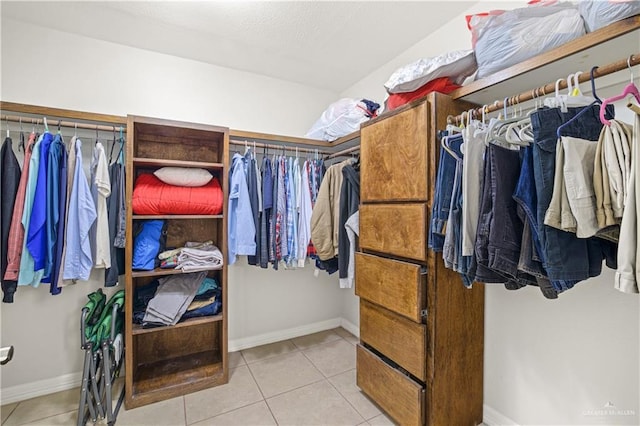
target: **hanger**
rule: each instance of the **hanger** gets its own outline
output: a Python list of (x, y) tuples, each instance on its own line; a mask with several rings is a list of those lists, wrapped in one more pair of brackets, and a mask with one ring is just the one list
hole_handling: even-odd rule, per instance
[(5, 116), (6, 124), (7, 127), (6, 132), (6, 138), (10, 138), (10, 134), (9, 123), (8, 116)]
[(94, 146), (98, 146), (97, 145), (99, 141), (98, 126), (97, 124), (95, 129), (96, 131), (96, 138)]
[(601, 103), (602, 103), (602, 100), (597, 96), (596, 91), (595, 81), (594, 74), (595, 70), (599, 68), (598, 66), (593, 66), (590, 72), (590, 79), (592, 91), (592, 95), (595, 99)]
[(25, 152), (25, 137), (23, 128), (22, 123), (22, 117), (19, 118), (20, 133), (19, 137), (20, 141), (18, 147), (19, 151), (22, 150), (22, 152)]
[(119, 139), (120, 149), (118, 154), (118, 158), (117, 160), (121, 165), (124, 164), (124, 157), (123, 159), (124, 152), (123, 150), (125, 142), (123, 134), (123, 128), (124, 127), (120, 126), (119, 133)]
[(590, 107), (598, 104), (598, 100), (594, 100), (591, 104), (585, 107), (580, 111), (573, 117), (566, 122), (559, 126), (556, 133), (557, 133), (557, 138), (560, 139), (561, 135), (561, 131), (569, 124), (575, 121), (581, 116), (588, 110), (590, 110)]
[(573, 77), (573, 86), (570, 86), (570, 92), (567, 98), (567, 106), (572, 106), (579, 107), (588, 105), (592, 103), (595, 99), (592, 95), (591, 97), (583, 95), (579, 87), (579, 76), (583, 71), (579, 71), (572, 75)]
[(47, 132), (48, 134), (49, 130), (48, 125), (46, 117), (43, 117), (43, 120), (45, 132)]
[(601, 122), (605, 125), (611, 125), (610, 121), (606, 119), (605, 114), (607, 105), (616, 101), (626, 98), (627, 96), (631, 96), (635, 97), (636, 101), (640, 103), (640, 93), (637, 87), (634, 83), (633, 79), (634, 79), (633, 73), (630, 62), (633, 56), (632, 54), (627, 60), (628, 68), (630, 72), (630, 83), (624, 87), (623, 92), (619, 95), (603, 100), (600, 106), (600, 118)]

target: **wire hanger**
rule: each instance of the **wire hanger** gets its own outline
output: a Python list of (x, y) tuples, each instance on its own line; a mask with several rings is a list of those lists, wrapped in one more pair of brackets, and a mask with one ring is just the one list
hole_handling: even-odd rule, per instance
[(637, 87), (634, 83), (634, 78), (633, 73), (630, 62), (633, 57), (633, 54), (627, 59), (627, 63), (630, 74), (630, 83), (624, 87), (623, 92), (619, 95), (603, 100), (600, 106), (600, 119), (602, 123), (606, 125), (611, 125), (610, 121), (606, 119), (605, 114), (607, 105), (616, 101), (626, 98), (627, 96), (631, 96), (635, 97), (636, 101), (640, 103), (640, 92)]

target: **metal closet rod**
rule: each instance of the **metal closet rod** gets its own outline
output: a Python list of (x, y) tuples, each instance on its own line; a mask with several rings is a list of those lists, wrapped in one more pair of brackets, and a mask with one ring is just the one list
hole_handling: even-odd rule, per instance
[[(73, 122), (53, 119), (47, 119), (47, 125), (54, 127), (61, 127), (82, 129), (104, 131), (113, 132), (115, 128), (118, 132), (121, 128), (126, 133), (126, 126), (116, 125), (112, 126)], [(39, 125), (44, 124), (44, 118), (26, 117), (7, 115), (1, 115), (0, 120), (3, 122), (15, 122), (22, 123), (22, 125), (26, 127), (35, 124)]]
[[(597, 67), (593, 73), (594, 78), (597, 78), (630, 68), (631, 67), (640, 64), (640, 53), (635, 53), (628, 57), (606, 65)], [(511, 106), (550, 94), (555, 92), (556, 83), (553, 82), (529, 91), (524, 92), (506, 99), (506, 106)], [(505, 101), (498, 100), (491, 104), (471, 110), (471, 113), (477, 117), (481, 115), (484, 107), (485, 114), (503, 109), (505, 106)], [(466, 111), (456, 116), (450, 116), (446, 119), (451, 125), (453, 122), (460, 123), (463, 117), (467, 115)], [(590, 72), (586, 71), (579, 75), (578, 80), (581, 83), (591, 80)], [(563, 79), (559, 84), (559, 89), (567, 88), (567, 82)]]
[(353, 153), (360, 150), (360, 146), (355, 146), (350, 148), (348, 148), (331, 154), (326, 158), (330, 159), (342, 156)]
[(245, 145), (249, 147), (261, 148), (265, 148), (276, 151), (296, 151), (306, 153), (317, 153), (320, 155), (328, 155), (332, 152), (315, 149), (306, 148), (298, 147), (293, 147), (289, 145), (284, 145), (267, 144), (248, 141), (242, 140), (235, 140), (233, 139), (228, 142), (233, 145)]

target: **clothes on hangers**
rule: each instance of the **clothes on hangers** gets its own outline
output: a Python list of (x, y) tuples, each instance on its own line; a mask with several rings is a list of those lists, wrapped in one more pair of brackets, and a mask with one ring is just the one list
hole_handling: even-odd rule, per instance
[(90, 238), (94, 267), (108, 269), (111, 267), (111, 243), (109, 233), (109, 226), (107, 206), (107, 199), (111, 194), (111, 185), (108, 165), (105, 152), (102, 143), (97, 142), (94, 147), (90, 169), (91, 173), (90, 179), (92, 196), (95, 204), (97, 217), (91, 229)]
[(14, 242), (11, 244), (13, 253), (15, 253), (17, 244), (15, 240), (16, 232), (13, 225), (14, 207), (16, 199), (23, 196), (24, 191), (24, 187), (21, 176), (20, 166), (13, 150), (12, 139), (7, 136), (0, 150), (1, 173), (0, 180), (0, 188), (2, 192), (2, 196), (0, 218), (0, 236), (2, 243), (1, 251), (2, 257), (0, 264), (0, 278), (2, 282), (3, 300), (6, 303), (12, 303), (16, 287), (15, 278), (14, 280), (10, 273), (9, 278), (5, 276), (8, 264), (9, 237), (12, 230), (14, 231)]
[[(120, 272), (124, 270), (124, 245), (125, 239), (124, 235), (126, 222), (124, 183), (125, 179), (125, 170), (123, 165), (118, 162), (114, 162), (109, 169), (109, 175), (111, 192), (107, 200), (108, 227), (110, 258), (111, 262), (110, 267), (105, 270), (105, 286), (109, 287), (117, 285)], [(125, 221), (121, 220), (125, 217)]]
[(49, 154), (47, 180), (47, 219), (46, 223), (47, 237), (47, 257), (48, 269), (45, 269), (45, 276), (49, 276), (50, 286), (50, 292), (53, 296), (62, 292), (57, 283), (58, 274), (61, 268), (64, 234), (66, 224), (65, 220), (66, 210), (67, 176), (67, 153), (61, 135), (56, 135), (49, 150)]
[[(499, 132), (487, 133), (488, 146), (484, 144), (472, 123), (458, 135), (448, 136), (443, 140), (438, 168), (429, 237), (429, 248), (442, 252), (445, 266), (461, 274), (464, 285), (469, 286), (475, 281), (504, 284), (508, 290), (531, 285), (538, 286), (546, 298), (554, 298), (579, 282), (601, 274), (603, 259), (610, 268), (617, 268), (617, 225), (626, 210), (626, 200), (630, 198), (633, 145), (630, 138), (637, 137), (629, 125), (614, 120), (605, 128), (599, 118), (599, 104), (586, 106), (566, 109), (543, 107), (531, 113), (533, 144), (499, 136)], [(465, 192), (465, 183), (474, 185), (479, 181), (479, 210), (474, 214), (476, 198), (473, 190)], [(616, 286), (635, 289), (620, 278)], [(467, 225), (476, 226), (475, 236), (464, 225), (466, 216)], [(471, 254), (465, 244), (470, 242), (474, 244)], [(508, 126), (517, 133), (515, 121)], [(483, 170), (481, 177), (477, 175), (480, 164)], [(626, 243), (635, 250), (635, 243)]]
[(231, 171), (231, 175), (229, 189), (229, 209), (228, 232), (228, 250), (229, 264), (235, 263), (238, 255), (255, 255), (256, 250), (255, 235), (255, 225), (251, 208), (251, 204), (245, 171), (246, 158), (236, 152), (233, 157)]
[(66, 234), (67, 244), (67, 249), (64, 262), (63, 280), (88, 280), (93, 265), (93, 261), (89, 239), (89, 234), (91, 226), (97, 217), (96, 210), (86, 176), (84, 172), (82, 160), (82, 143), (80, 139), (76, 139), (75, 144), (76, 157), (72, 188), (70, 196), (69, 211)]
[(640, 110), (633, 104), (634, 120), (632, 143), (630, 176), (628, 182), (626, 203), (622, 218), (618, 251), (618, 266), (615, 277), (614, 288), (626, 293), (640, 293), (640, 194), (638, 194), (638, 182), (640, 178), (640, 159), (638, 155), (638, 149), (640, 145)]
[(340, 288), (353, 288), (355, 265), (355, 256), (356, 240), (355, 236), (359, 234), (359, 217), (360, 191), (360, 174), (359, 169), (354, 166), (355, 162), (345, 165), (342, 169), (343, 179), (340, 196), (339, 207), (339, 229), (338, 244), (339, 282)]

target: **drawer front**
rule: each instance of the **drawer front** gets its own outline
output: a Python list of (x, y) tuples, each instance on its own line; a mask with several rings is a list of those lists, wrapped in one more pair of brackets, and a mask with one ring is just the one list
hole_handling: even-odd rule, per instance
[(426, 203), (409, 203), (407, 204), (361, 204), (360, 209), (360, 248), (416, 260), (422, 262), (427, 262), (427, 238), (426, 231), (428, 227)]
[(357, 385), (400, 425), (424, 425), (425, 411), (425, 392), (423, 387), (387, 364), (373, 353), (358, 344), (357, 349)]
[(429, 189), (428, 180), (428, 105), (426, 101), (415, 107), (361, 128), (361, 198), (362, 202), (391, 200), (402, 201), (426, 201)]
[(360, 304), (360, 339), (384, 355), (422, 381), (426, 381), (426, 341), (427, 337), (425, 325), (414, 322), (361, 299)]
[(416, 322), (422, 322), (421, 312), (426, 306), (426, 281), (420, 271), (420, 265), (389, 259), (362, 253), (356, 253), (355, 262), (355, 293), (361, 298), (375, 303)]

